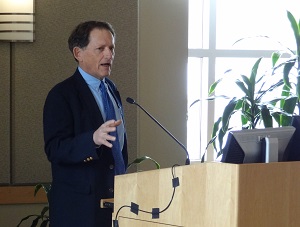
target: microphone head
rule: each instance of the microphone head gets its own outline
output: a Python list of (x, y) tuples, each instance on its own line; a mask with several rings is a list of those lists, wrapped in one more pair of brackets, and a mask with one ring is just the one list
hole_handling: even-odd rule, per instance
[(129, 97), (128, 98), (127, 96), (126, 101), (131, 104), (135, 104), (135, 100)]

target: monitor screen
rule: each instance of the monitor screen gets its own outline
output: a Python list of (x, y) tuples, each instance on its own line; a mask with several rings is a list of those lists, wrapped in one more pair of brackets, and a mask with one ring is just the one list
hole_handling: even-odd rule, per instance
[[(277, 161), (286, 161), (287, 159), (285, 152), (288, 145), (295, 131), (295, 127), (291, 126), (286, 126), (284, 127), (273, 128), (255, 129), (249, 129), (234, 131), (229, 132), (226, 145), (223, 149), (223, 153), (222, 157), (221, 162), (230, 163), (240, 164), (245, 163), (260, 163), (265, 162), (265, 145), (264, 138), (273, 139), (276, 143), (275, 147), (277, 152), (276, 156), (278, 156)], [(272, 153), (272, 151), (269, 152)]]

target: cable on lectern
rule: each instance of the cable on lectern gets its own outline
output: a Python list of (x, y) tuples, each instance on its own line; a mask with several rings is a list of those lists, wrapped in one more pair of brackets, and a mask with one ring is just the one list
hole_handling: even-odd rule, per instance
[(116, 214), (115, 219), (114, 221), (113, 219), (113, 227), (119, 227), (118, 220), (118, 215), (121, 210), (122, 209), (126, 207), (131, 209), (130, 210), (130, 211), (135, 214), (138, 215), (139, 212), (147, 213), (152, 215), (152, 219), (158, 219), (160, 214), (166, 211), (170, 206), (171, 205), (175, 194), (176, 188), (177, 187), (180, 185), (178, 177), (175, 177), (175, 167), (180, 165), (176, 164), (174, 165), (173, 165), (171, 170), (172, 172), (172, 183), (173, 191), (172, 196), (168, 205), (164, 209), (160, 211), (160, 209), (158, 208), (152, 208), (152, 211), (147, 211), (140, 209), (138, 204), (131, 202), (131, 206), (125, 205), (120, 207)]

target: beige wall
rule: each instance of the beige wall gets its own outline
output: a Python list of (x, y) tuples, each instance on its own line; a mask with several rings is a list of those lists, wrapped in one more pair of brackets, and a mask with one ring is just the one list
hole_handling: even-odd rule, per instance
[[(114, 27), (117, 33), (115, 62), (111, 78), (116, 82), (123, 96), (136, 95), (137, 89), (137, 16), (137, 1), (121, 0), (99, 1), (95, 0), (85, 1), (70, 1), (52, 0), (50, 1), (36, 1), (36, 14), (35, 18), (36, 40), (32, 43), (0, 43), (1, 88), (0, 103), (1, 111), (0, 118), (1, 122), (0, 139), (1, 143), (0, 154), (1, 159), (0, 184), (24, 184), (50, 181), (50, 166), (45, 156), (43, 148), (42, 113), (45, 98), (49, 90), (58, 82), (68, 77), (74, 72), (76, 64), (67, 46), (67, 40), (70, 32), (76, 24), (82, 21), (99, 19), (109, 21)], [(136, 156), (136, 111), (125, 106), (125, 111), (127, 123), (131, 160)]]
[[(187, 67), (188, 45), (188, 0), (163, 0), (159, 1), (147, 0), (139, 0), (139, 26), (138, 93), (137, 101), (147, 110), (180, 141), (186, 145), (186, 120), (187, 98)], [(179, 145), (174, 141), (145, 114), (141, 111), (138, 111), (138, 155), (149, 155), (160, 163), (162, 167), (169, 167), (175, 164), (184, 164), (186, 157), (185, 153)], [(153, 168), (150, 162), (149, 168)]]
[[(187, 57), (187, 0), (110, 0), (68, 1), (62, 0), (36, 1), (36, 40), (32, 43), (0, 43), (0, 158), (0, 184), (32, 184), (51, 180), (50, 166), (45, 157), (43, 149), (42, 124), (42, 108), (47, 93), (52, 86), (72, 74), (76, 65), (68, 50), (66, 41), (70, 31), (76, 24), (84, 20), (95, 19), (107, 20), (113, 25), (117, 33), (116, 57), (111, 78), (116, 82), (123, 98), (129, 146), (130, 160), (141, 155), (147, 155), (153, 157), (164, 167), (169, 167), (176, 163), (183, 164), (185, 159), (185, 155), (181, 148), (145, 115), (134, 106), (128, 104), (124, 101), (128, 96), (134, 98), (149, 111), (182, 142), (186, 145), (186, 79)], [(0, 226), (16, 226), (20, 216), (34, 212), (41, 206), (23, 205), (0, 205)], [(141, 169), (147, 169), (154, 168), (152, 164), (147, 163), (142, 165)], [(14, 209), (20, 214), (15, 216), (8, 215)]]

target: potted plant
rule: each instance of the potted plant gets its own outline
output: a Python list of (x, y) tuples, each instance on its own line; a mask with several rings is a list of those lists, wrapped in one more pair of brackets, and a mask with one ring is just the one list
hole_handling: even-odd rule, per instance
[[(29, 219), (30, 218), (34, 218), (32, 222), (31, 227), (36, 227), (38, 224), (40, 220), (41, 222), (40, 227), (46, 227), (49, 223), (50, 219), (49, 218), (48, 212), (49, 208), (49, 204), (47, 204), (42, 210), (40, 214), (35, 214), (29, 215), (25, 217), (22, 219), (21, 220), (17, 226), (18, 227), (20, 226), (22, 222)], [(40, 183), (35, 186), (34, 196), (36, 196), (36, 195), (41, 188), (43, 188), (47, 196), (47, 200), (49, 201), (49, 193), (51, 189), (51, 184), (49, 183)]]
[[(232, 129), (232, 127), (230, 123), (233, 115), (239, 115), (240, 119), (240, 124), (242, 129), (253, 129), (257, 127), (258, 123), (262, 122), (264, 127), (273, 127), (273, 115), (279, 113), (284, 114), (280, 109), (276, 107), (276, 103), (282, 99), (278, 98), (266, 99), (264, 98), (271, 95), (268, 94), (284, 85), (283, 79), (280, 79), (271, 84), (267, 83), (268, 79), (266, 74), (258, 75), (258, 69), (262, 58), (259, 58), (253, 66), (248, 76), (244, 75), (238, 75), (232, 74), (233, 70), (229, 70), (225, 72), (224, 77), (216, 81), (210, 86), (209, 93), (210, 100), (214, 100), (217, 98), (226, 98), (230, 100), (224, 109), (222, 116), (219, 117), (213, 126), (212, 138), (209, 142), (208, 145), (212, 144), (214, 149), (217, 154), (217, 157), (222, 154), (223, 142), (224, 138), (228, 131)], [(222, 95), (218, 96), (212, 96), (221, 85), (223, 81), (227, 79), (228, 74), (232, 82), (232, 86), (236, 86), (242, 91), (240, 96), (235, 95), (232, 97)], [(233, 75), (237, 79), (232, 80)]]
[[(287, 10), (287, 16), (290, 22), (294, 35), (297, 46), (296, 52), (289, 48), (282, 50), (273, 52), (271, 57), (272, 63), (271, 72), (267, 72), (262, 75), (258, 75), (258, 68), (262, 59), (261, 57), (256, 61), (251, 70), (249, 76), (241, 75), (233, 82), (233, 86), (237, 86), (242, 92), (243, 96), (239, 96), (228, 97), (223, 95), (217, 96), (213, 96), (217, 88), (220, 87), (227, 74), (232, 72), (232, 70), (226, 71), (223, 78), (219, 79), (210, 86), (209, 93), (209, 100), (214, 100), (220, 97), (230, 98), (230, 100), (224, 109), (223, 113), (213, 125), (212, 137), (207, 146), (212, 145), (218, 157), (222, 154), (224, 136), (231, 130), (230, 124), (233, 114), (240, 114), (241, 129), (255, 129), (257, 125), (261, 121), (263, 127), (273, 127), (273, 119), (278, 125), (278, 127), (290, 125), (292, 117), (295, 113), (295, 108), (300, 114), (300, 20), (298, 23), (291, 13)], [(273, 98), (265, 99), (272, 91), (281, 89), (281, 96)], [(270, 81), (274, 81), (270, 84), (265, 82), (272, 77)], [(281, 79), (274, 80), (276, 75)], [(289, 57), (286, 61), (284, 56), (288, 55)], [(204, 154), (201, 160), (204, 161)], [(266, 36), (264, 38), (270, 38)]]

